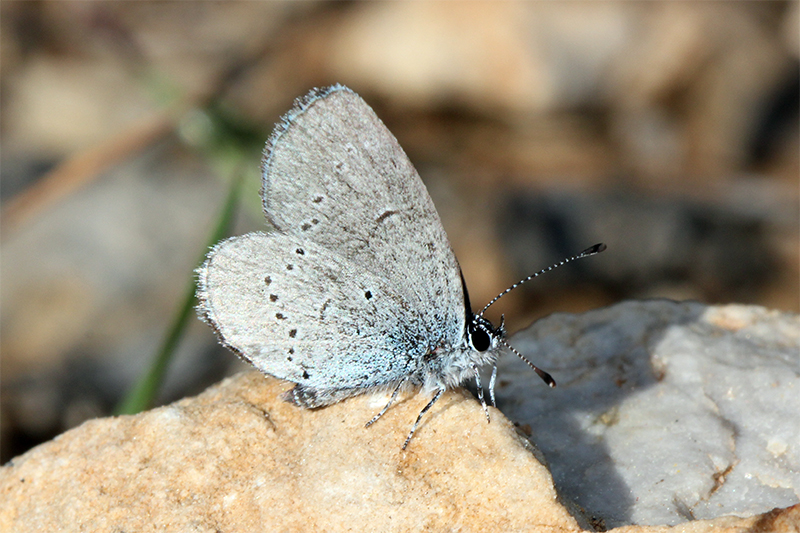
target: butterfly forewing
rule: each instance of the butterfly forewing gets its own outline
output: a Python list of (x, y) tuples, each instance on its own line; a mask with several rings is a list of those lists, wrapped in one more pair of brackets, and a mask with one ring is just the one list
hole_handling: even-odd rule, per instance
[(339, 253), (348, 259), (353, 268), (386, 279), (395, 293), (402, 296), (410, 306), (409, 312), (420, 317), (420, 331), (414, 332), (430, 345), (459, 343), (463, 336), (465, 316), (459, 267), (435, 208), (418, 174), (392, 134), (363, 100), (347, 88), (335, 86), (324, 90), (313, 92), (300, 101), (277, 128), (267, 145), (263, 165), (263, 198), (265, 213), (270, 223), (280, 231)]

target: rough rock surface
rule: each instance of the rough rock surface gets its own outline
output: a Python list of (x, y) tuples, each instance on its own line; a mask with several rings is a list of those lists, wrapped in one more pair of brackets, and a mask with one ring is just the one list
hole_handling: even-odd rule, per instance
[(555, 377), (559, 387), (549, 390), (518, 359), (508, 356), (500, 359), (498, 406), (504, 414), (527, 429), (547, 460), (562, 496), (576, 502), (591, 515), (602, 517), (608, 527), (632, 524), (673, 524), (728, 515), (749, 516), (800, 503), (800, 316), (745, 305), (707, 306), (694, 302), (652, 301), (629, 301), (580, 315), (554, 314), (515, 336), (510, 343)]
[(386, 402), (386, 396), (363, 396), (323, 409), (307, 412), (284, 402), (278, 397), (289, 385), (252, 371), (227, 380), (198, 396), (138, 415), (92, 420), (15, 459), (0, 472), (0, 531), (340, 531), (483, 530), (510, 531), (541, 527), (554, 531), (578, 531), (579, 523), (558, 503), (549, 472), (536, 458), (529, 443), (515, 431), (513, 425), (494, 409), (492, 424), (487, 424), (480, 405), (464, 391), (449, 392), (429, 413), (406, 452), (400, 449), (413, 420), (429, 398), (414, 394), (394, 406), (370, 429), (363, 426)]
[[(480, 404), (465, 391), (450, 391), (431, 409), (406, 452), (399, 448), (428, 396), (408, 394), (370, 429), (363, 426), (386, 402), (387, 395), (362, 396), (316, 411), (302, 410), (282, 401), (279, 395), (291, 385), (251, 372), (235, 376), (197, 396), (138, 415), (92, 420), (18, 457), (0, 469), (0, 532), (57, 531), (488, 531), (578, 531), (609, 522), (584, 505), (591, 518), (585, 519), (573, 504), (558, 496), (540, 454), (499, 411), (492, 409), (492, 423), (487, 425)], [(679, 352), (666, 341), (671, 335), (653, 336), (658, 324), (687, 343), (702, 337), (725, 343), (727, 353), (736, 356), (738, 344), (746, 341), (760, 356), (758, 368), (771, 368), (762, 340), (790, 340), (798, 333), (791, 316), (740, 306), (717, 308), (667, 302), (630, 302), (592, 313), (549, 317), (534, 328), (539, 348), (547, 352), (572, 345), (587, 353), (626, 354), (633, 362), (653, 348), (663, 362)], [(660, 532), (799, 532), (800, 505), (742, 518), (727, 516), (669, 526), (624, 526), (618, 533)], [(628, 505), (637, 485), (618, 485), (614, 494), (581, 469), (587, 464), (579, 440), (567, 440), (576, 455), (574, 474), (605, 499)], [(600, 394), (589, 377), (606, 369), (639, 368), (595, 361), (578, 374), (568, 368), (568, 357), (563, 368), (550, 366), (569, 396), (578, 393), (570, 387), (583, 381), (589, 395)], [(639, 455), (651, 457), (651, 471), (665, 468), (657, 450), (667, 449), (673, 461), (683, 460), (674, 442), (685, 443), (684, 433), (671, 427), (647, 449), (647, 441), (630, 434), (634, 446), (645, 448)], [(631, 461), (619, 460), (620, 474), (608, 463), (597, 463), (609, 480), (629, 479), (625, 469), (636, 457), (632, 449), (607, 456), (618, 459), (630, 454)], [(662, 375), (639, 392), (654, 393), (658, 383), (670, 383), (672, 366), (665, 362)], [(608, 427), (625, 427), (627, 395), (610, 399), (619, 404), (617, 422)], [(628, 349), (634, 331), (643, 335), (642, 354)], [(796, 443), (788, 432), (782, 461), (790, 461)], [(759, 465), (743, 455), (724, 476), (735, 477), (739, 465)], [(554, 437), (534, 428), (533, 437), (551, 447)], [(514, 386), (507, 382), (498, 391), (509, 406), (508, 393)], [(689, 470), (682, 474), (690, 485), (698, 474)], [(600, 439), (588, 426), (583, 440)], [(714, 382), (722, 384), (731, 379), (719, 371)], [(797, 379), (797, 374), (783, 369), (783, 380)], [(558, 333), (572, 330), (569, 343)], [(537, 389), (529, 381), (524, 396)], [(552, 457), (560, 461), (563, 454), (555, 450)], [(662, 501), (666, 509), (676, 502)], [(535, 379), (522, 370), (522, 378)]]

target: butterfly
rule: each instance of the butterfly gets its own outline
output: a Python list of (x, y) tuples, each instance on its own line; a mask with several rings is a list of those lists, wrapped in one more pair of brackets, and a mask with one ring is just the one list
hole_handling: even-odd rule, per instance
[[(274, 230), (233, 237), (214, 245), (198, 272), (198, 313), (216, 332), (222, 343), (264, 373), (295, 383), (283, 397), (298, 406), (317, 409), (369, 391), (393, 390), (388, 404), (365, 425), (372, 425), (387, 411), (403, 387), (418, 387), (432, 396), (415, 421), (402, 449), (406, 449), (423, 417), (446, 390), (474, 378), (488, 420), (479, 369), (491, 364), (490, 394), (493, 405), (498, 353), (507, 347), (527, 362), (548, 385), (555, 386), (555, 380), (506, 344), (504, 325), (495, 327), (483, 314), (496, 298), (477, 314), (472, 312), (463, 275), (433, 203), (419, 175), (393, 135), (358, 94), (341, 85), (314, 90), (298, 101), (276, 126), (266, 145), (262, 163), (262, 198), (265, 217)], [(603, 251), (601, 243), (562, 263)]]

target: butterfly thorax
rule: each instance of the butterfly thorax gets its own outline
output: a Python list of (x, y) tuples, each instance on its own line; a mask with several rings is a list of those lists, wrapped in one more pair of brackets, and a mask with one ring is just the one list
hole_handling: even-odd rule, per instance
[(481, 316), (476, 316), (469, 313), (464, 334), (457, 346), (439, 346), (429, 352), (427, 356), (422, 359), (418, 374), (426, 390), (457, 387), (467, 379), (475, 376), (475, 368), (494, 364), (498, 356), (502, 340), (505, 336), (505, 331), (503, 326), (495, 328), (488, 320)]

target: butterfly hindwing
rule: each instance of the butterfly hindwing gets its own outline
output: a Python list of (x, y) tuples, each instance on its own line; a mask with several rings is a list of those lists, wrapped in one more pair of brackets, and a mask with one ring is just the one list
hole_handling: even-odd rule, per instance
[(383, 386), (398, 381), (415, 370), (415, 361), (424, 354), (426, 347), (418, 337), (423, 326), (419, 317), (389, 283), (325, 248), (290, 235), (252, 233), (224, 241), (216, 246), (198, 272), (200, 308), (207, 322), (214, 326), (225, 343), (263, 372), (297, 383), (314, 390), (346, 390)]

